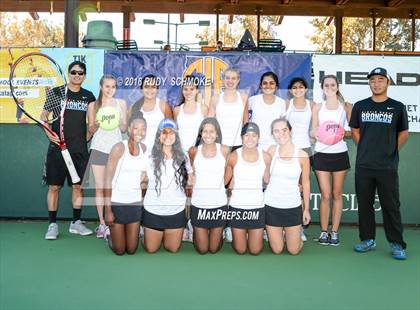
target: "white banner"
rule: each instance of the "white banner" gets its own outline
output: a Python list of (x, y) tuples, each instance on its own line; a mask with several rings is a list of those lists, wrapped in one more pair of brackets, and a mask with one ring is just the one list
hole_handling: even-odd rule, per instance
[(408, 113), (409, 127), (409, 132), (420, 132), (420, 57), (412, 56), (375, 56), (343, 55), (313, 55), (314, 87), (314, 102), (322, 102), (322, 91), (320, 87), (320, 79), (327, 74), (333, 74), (338, 77), (340, 84), (340, 90), (346, 100), (353, 104), (358, 101), (371, 96), (370, 90), (366, 76), (373, 69), (377, 67), (382, 67), (386, 69), (391, 78), (391, 85), (388, 90), (388, 96), (405, 104)]

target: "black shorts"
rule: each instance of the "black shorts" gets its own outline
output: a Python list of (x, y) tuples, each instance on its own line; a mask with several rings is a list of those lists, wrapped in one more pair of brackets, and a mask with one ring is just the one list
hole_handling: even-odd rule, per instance
[(265, 204), (266, 210), (266, 225), (278, 227), (290, 227), (300, 225), (302, 224), (302, 206), (286, 209), (276, 208), (266, 205)]
[(120, 203), (112, 202), (111, 208), (115, 218), (115, 223), (120, 224), (128, 224), (132, 223), (139, 222), (141, 221), (142, 213), (142, 207), (139, 201), (138, 203), (124, 204)]
[[(52, 185), (63, 186), (66, 179), (69, 186), (73, 185), (70, 175), (68, 171), (60, 150), (56, 150), (54, 146), (50, 146), (48, 150), (45, 166), (46, 170), (45, 172), (46, 182), (47, 185)], [(76, 170), (81, 180), (82, 180), (86, 169), (89, 158), (88, 152), (78, 152), (76, 153), (70, 153), (73, 162)], [(80, 182), (75, 184), (82, 184)]]
[(185, 210), (173, 215), (158, 215), (151, 213), (144, 209), (143, 214), (142, 224), (144, 227), (156, 230), (163, 231), (166, 229), (173, 229), (184, 228), (186, 225), (186, 219)]
[(324, 153), (318, 152), (313, 155), (313, 169), (320, 171), (333, 172), (342, 171), (350, 169), (350, 163), (348, 153), (347, 151), (340, 153)]
[[(191, 205), (190, 212), (190, 217), (192, 226), (209, 229), (214, 228), (221, 227), (225, 228), (227, 224), (227, 220), (226, 218), (228, 209), (227, 205), (221, 207), (208, 209), (199, 208)], [(205, 218), (201, 218), (202, 215)], [(200, 219), (199, 217), (200, 214)]]
[(231, 219), (228, 224), (231, 228), (250, 229), (255, 229), (264, 228), (266, 220), (265, 215), (265, 207), (261, 208), (251, 209), (248, 210), (236, 208), (230, 206), (228, 211), (236, 212), (236, 216)]
[(90, 164), (93, 165), (106, 166), (108, 160), (109, 154), (93, 149), (92, 149), (90, 153)]

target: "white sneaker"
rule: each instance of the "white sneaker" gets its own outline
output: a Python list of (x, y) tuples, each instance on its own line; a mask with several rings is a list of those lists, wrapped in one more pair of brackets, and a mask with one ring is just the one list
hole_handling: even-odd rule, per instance
[(189, 241), (189, 234), (190, 234), (188, 229), (186, 228), (184, 228), (183, 232), (182, 241)]
[(307, 240), (307, 236), (306, 238), (305, 232), (303, 228), (304, 227), (301, 227), (301, 233), (300, 231), (301, 240), (304, 242), (308, 241)]
[(93, 234), (93, 231), (86, 227), (82, 221), (81, 220), (77, 220), (77, 221), (73, 223), (73, 222), (70, 223), (69, 232), (73, 234), (78, 234), (84, 236), (90, 235)]
[(139, 237), (142, 241), (144, 238), (144, 227), (142, 226), (140, 226), (139, 235)]
[(191, 220), (190, 219), (187, 223), (186, 227), (183, 232), (183, 234), (182, 241), (191, 242), (193, 242), (193, 228), (191, 224)]
[(105, 224), (101, 224), (95, 229), (96, 235), (96, 237), (99, 238), (105, 238), (106, 230), (108, 228)]
[(109, 226), (106, 226), (105, 230), (104, 239), (107, 240), (110, 236), (110, 230)]
[(192, 229), (190, 230), (189, 231), (189, 235), (188, 238), (189, 236), (188, 240), (189, 242), (193, 242), (193, 229)]
[(56, 240), (58, 236), (59, 232), (58, 229), (58, 225), (55, 223), (50, 223), (48, 227), (47, 231), (45, 235), (45, 239), (48, 240)]
[(263, 239), (268, 242), (269, 240), (268, 239), (268, 235), (266, 230), (264, 229), (263, 235)]
[(187, 228), (192, 234), (193, 230), (193, 227), (191, 223), (191, 220), (188, 220), (187, 224)]
[(230, 227), (226, 227), (224, 231), (224, 236), (226, 241), (231, 243), (233, 238), (232, 236), (232, 232)]

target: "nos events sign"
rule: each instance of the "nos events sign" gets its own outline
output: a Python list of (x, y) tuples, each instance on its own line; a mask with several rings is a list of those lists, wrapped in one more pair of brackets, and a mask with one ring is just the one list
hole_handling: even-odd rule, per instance
[[(99, 81), (102, 75), (103, 70), (104, 50), (96, 49), (58, 48), (0, 48), (0, 123), (33, 123), (26, 116), (20, 117), (21, 113), (17, 111), (17, 107), (10, 93), (9, 80), (11, 66), (18, 58), (27, 53), (36, 52), (44, 53), (54, 59), (60, 66), (64, 73), (67, 73), (67, 68), (70, 63), (74, 61), (80, 61), (86, 64), (87, 70), (87, 75), (82, 87), (92, 91), (96, 97), (99, 91)], [(38, 93), (29, 87), (26, 91), (26, 98), (38, 97)], [(25, 75), (20, 78), (24, 79)]]

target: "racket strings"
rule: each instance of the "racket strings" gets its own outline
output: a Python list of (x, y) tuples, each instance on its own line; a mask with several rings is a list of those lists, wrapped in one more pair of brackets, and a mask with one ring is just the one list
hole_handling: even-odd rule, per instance
[(44, 110), (49, 112), (51, 112), (46, 115), (48, 121), (52, 121), (58, 118), (60, 115), (63, 105), (65, 101), (64, 99), (65, 97), (65, 88), (64, 86), (60, 86), (52, 89), (47, 89), (46, 92), (46, 96), (45, 103), (43, 107)]
[(30, 115), (36, 119), (51, 122), (59, 117), (61, 109), (65, 96), (65, 82), (55, 64), (45, 57), (41, 55), (28, 55), (20, 60), (13, 68), (13, 75), (11, 81), (13, 94), (17, 100), (17, 103)]

